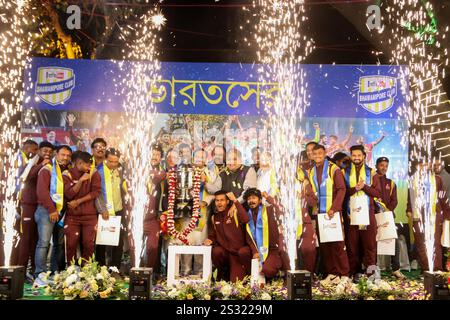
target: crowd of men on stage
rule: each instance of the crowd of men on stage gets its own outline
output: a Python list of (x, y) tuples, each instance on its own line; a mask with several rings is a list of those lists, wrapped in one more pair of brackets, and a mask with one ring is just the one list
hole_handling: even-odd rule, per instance
[[(62, 271), (78, 254), (87, 259), (94, 254), (99, 263), (120, 268), (126, 247), (134, 266), (133, 241), (128, 229), (129, 216), (126, 161), (117, 149), (109, 148), (105, 139), (97, 138), (92, 142), (92, 155), (83, 151), (74, 151), (64, 144), (57, 147), (46, 141), (39, 143), (29, 140), (23, 144), (20, 163), (20, 184), (17, 195), (19, 204), (16, 228), (20, 236), (11, 256), (11, 264), (27, 266), (30, 262), (35, 285), (46, 285), (48, 251), (52, 242), (51, 272)], [(201, 215), (194, 230), (187, 236), (191, 245), (212, 245), (212, 261), (220, 279), (235, 281), (250, 274), (252, 259), (259, 259), (262, 272), (267, 279), (273, 278), (290, 268), (281, 220), (284, 213), (283, 204), (279, 202), (276, 173), (273, 169), (270, 152), (256, 148), (252, 150), (253, 166), (242, 165), (242, 153), (236, 149), (227, 150), (218, 144), (209, 156), (204, 149), (191, 150), (188, 145), (166, 151), (156, 142), (151, 148), (151, 180), (148, 185), (149, 201), (144, 220), (145, 252), (142, 266), (152, 267), (156, 275), (164, 276), (167, 268), (166, 254), (168, 245), (180, 243), (167, 236), (168, 182), (168, 171), (177, 167), (180, 163), (192, 165), (202, 170), (200, 196)], [(394, 182), (386, 177), (390, 160), (385, 157), (377, 158), (375, 170), (365, 164), (366, 154), (363, 146), (358, 145), (350, 147), (350, 156), (339, 152), (330, 160), (325, 147), (315, 142), (308, 142), (304, 152), (299, 156), (297, 178), (300, 188), (296, 191), (301, 202), (298, 236), (297, 268), (323, 274), (322, 284), (335, 284), (357, 279), (358, 275), (374, 272), (377, 261), (377, 228), (375, 215), (384, 210), (395, 212), (397, 204), (397, 188)], [(434, 270), (444, 270), (443, 251), (440, 240), (444, 219), (450, 219), (450, 207), (440, 177), (431, 172), (428, 185), (435, 197), (430, 197), (432, 212), (436, 217)], [(419, 189), (409, 190), (407, 215), (413, 222), (417, 257), (423, 271), (429, 269), (422, 224), (424, 212), (411, 205)], [(96, 230), (99, 215), (106, 220), (113, 215), (122, 216), (122, 233), (118, 247), (95, 246)], [(326, 213), (330, 218), (339, 213), (342, 219), (344, 231), (344, 241), (321, 243), (317, 225), (317, 213)], [(356, 194), (366, 196), (369, 203), (370, 224), (366, 226), (350, 225), (348, 209), (349, 198)], [(181, 261), (181, 275), (199, 275), (202, 271), (201, 257), (183, 255)], [(392, 263), (393, 274), (402, 279), (397, 251)], [(191, 217), (183, 214), (176, 221), (177, 228), (183, 228), (189, 224)], [(418, 164), (416, 175), (429, 168), (429, 163)]]

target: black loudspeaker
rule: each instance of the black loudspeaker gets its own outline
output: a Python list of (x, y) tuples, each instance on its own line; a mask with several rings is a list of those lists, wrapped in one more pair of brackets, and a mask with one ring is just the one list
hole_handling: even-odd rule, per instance
[(7, 299), (15, 300), (23, 297), (23, 290), (25, 278), (25, 268), (22, 266), (2, 266), (0, 269), (0, 297), (4, 297)]
[(424, 286), (426, 291), (430, 296), (430, 300), (450, 300), (450, 290), (447, 283), (448, 279), (445, 278), (442, 274), (438, 273), (424, 272)]
[(287, 278), (288, 300), (312, 300), (312, 275), (309, 271), (303, 270), (293, 270), (287, 272)]
[(152, 282), (152, 278), (153, 272), (152, 268), (133, 268), (130, 270), (129, 291), (129, 300), (148, 300), (151, 298)]

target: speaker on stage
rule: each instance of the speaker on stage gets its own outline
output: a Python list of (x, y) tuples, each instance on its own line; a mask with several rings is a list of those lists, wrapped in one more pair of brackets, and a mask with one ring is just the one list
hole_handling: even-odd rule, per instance
[(309, 271), (303, 270), (293, 270), (287, 272), (287, 278), (288, 300), (312, 300), (312, 275)]
[(4, 296), (7, 299), (15, 300), (23, 297), (23, 291), (25, 276), (25, 268), (22, 266), (2, 266), (0, 269), (0, 296)]
[(152, 268), (133, 268), (130, 270), (129, 291), (129, 300), (148, 300), (151, 298), (152, 282), (152, 278), (153, 272)]
[(447, 283), (447, 279), (439, 273), (424, 272), (424, 286), (426, 291), (430, 296), (430, 300), (450, 300), (450, 290)]

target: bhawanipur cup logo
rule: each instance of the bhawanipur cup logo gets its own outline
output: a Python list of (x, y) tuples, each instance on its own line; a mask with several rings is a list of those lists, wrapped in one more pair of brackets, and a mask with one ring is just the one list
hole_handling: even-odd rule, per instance
[(366, 76), (360, 77), (359, 81), (358, 100), (358, 104), (371, 113), (378, 114), (382, 113), (390, 109), (393, 105), (394, 99), (397, 94), (397, 79), (393, 77), (375, 75), (377, 76)]
[(43, 101), (53, 106), (64, 103), (70, 98), (72, 91), (75, 86), (75, 75), (72, 69), (60, 67), (38, 67), (37, 79), (35, 89), (35, 94)]

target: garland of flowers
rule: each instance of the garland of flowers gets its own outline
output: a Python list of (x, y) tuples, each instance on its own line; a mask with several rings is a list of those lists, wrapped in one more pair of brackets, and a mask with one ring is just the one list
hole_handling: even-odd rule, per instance
[(196, 227), (200, 214), (200, 200), (199, 200), (201, 180), (201, 170), (196, 167), (194, 172), (193, 191), (193, 205), (192, 216), (189, 224), (184, 231), (180, 232), (175, 229), (174, 214), (175, 197), (176, 183), (176, 171), (172, 169), (169, 172), (169, 177), (168, 181), (169, 189), (167, 217), (167, 230), (170, 236), (181, 241), (185, 244), (190, 245), (187, 237), (192, 231)]

